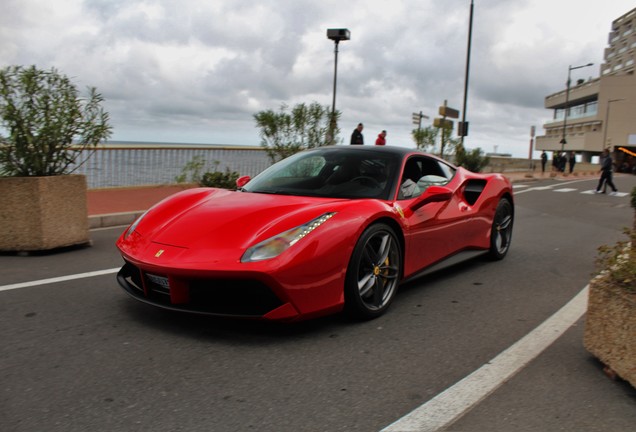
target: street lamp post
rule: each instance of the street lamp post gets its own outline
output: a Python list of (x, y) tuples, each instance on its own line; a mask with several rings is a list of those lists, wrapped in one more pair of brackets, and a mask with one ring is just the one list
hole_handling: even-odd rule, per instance
[(607, 138), (608, 125), (609, 119), (609, 115), (610, 107), (611, 103), (626, 100), (623, 98), (619, 98), (621, 99), (612, 99), (608, 100), (607, 104), (606, 111), (605, 121), (603, 125), (603, 139), (601, 147), (601, 152), (605, 149)]
[(462, 120), (458, 126), (458, 130), (460, 137), (460, 142), (463, 147), (464, 138), (468, 133), (468, 125), (466, 122), (467, 98), (470, 65), (471, 45), (472, 36), (473, 18), (474, 5), (473, 0), (471, 0), (470, 8), (469, 21), (468, 38), (467, 47), (466, 62), (465, 73), (464, 90), (462, 114)]
[(334, 135), (336, 127), (336, 119), (335, 115), (336, 111), (336, 93), (337, 73), (338, 51), (338, 46), (340, 41), (350, 40), (350, 31), (347, 29), (327, 29), (327, 38), (334, 41), (334, 54), (335, 58), (334, 65), (333, 91), (332, 108), (330, 124), (329, 137), (330, 144), (334, 145)]
[(562, 138), (560, 142), (561, 144), (561, 152), (564, 152), (564, 147), (567, 142), (565, 137), (566, 133), (567, 116), (569, 109), (569, 96), (571, 81), (571, 71), (573, 70), (591, 66), (594, 64), (592, 62), (587, 64), (578, 66), (574, 66), (574, 67), (570, 65), (568, 69), (568, 76), (566, 84), (566, 94), (564, 114), (563, 129), (562, 134)]

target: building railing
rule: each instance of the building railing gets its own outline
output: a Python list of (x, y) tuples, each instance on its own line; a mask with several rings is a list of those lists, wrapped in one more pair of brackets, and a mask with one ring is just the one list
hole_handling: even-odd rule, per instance
[(271, 162), (265, 151), (259, 147), (237, 146), (233, 147), (193, 146), (105, 146), (89, 151), (87, 161), (73, 172), (85, 175), (87, 179), (87, 185), (89, 189), (147, 185), (172, 184), (176, 183), (176, 177), (182, 174), (185, 166), (196, 158), (201, 158), (205, 163), (202, 173), (209, 171), (234, 171), (242, 175), (254, 176), (270, 166)]

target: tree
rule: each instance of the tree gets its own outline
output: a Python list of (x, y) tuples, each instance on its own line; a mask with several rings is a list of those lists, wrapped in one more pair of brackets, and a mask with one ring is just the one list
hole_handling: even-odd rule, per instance
[(418, 148), (424, 151), (433, 152), (439, 137), (440, 145), (440, 157), (445, 157), (445, 155), (453, 154), (456, 148), (459, 144), (460, 140), (451, 137), (452, 131), (452, 126), (443, 128), (434, 126), (429, 126), (422, 129), (414, 129), (412, 132), (412, 136)]
[(435, 147), (436, 142), (439, 131), (439, 129), (432, 126), (430, 126), (422, 129), (420, 128), (412, 130), (412, 136), (416, 144), (417, 148), (423, 151), (432, 151)]
[[(261, 111), (254, 115), (256, 127), (260, 129), (261, 143), (273, 163), (304, 149), (318, 147), (330, 144), (332, 140), (330, 133), (330, 125), (332, 121), (336, 124), (340, 114), (336, 111), (334, 120), (329, 108), (314, 102), (308, 106), (303, 103), (298, 104), (292, 108), (291, 112), (287, 112), (288, 106), (283, 104), (278, 112), (271, 110)], [(333, 143), (339, 131), (336, 125), (334, 131)]]
[(19, 66), (10, 66), (0, 70), (0, 127), (6, 131), (7, 136), (0, 136), (0, 175), (11, 176), (50, 176), (70, 173), (87, 160), (90, 154), (83, 153), (85, 149), (90, 149), (109, 137), (111, 133), (108, 114), (99, 106), (104, 100), (94, 87), (88, 87), (88, 98), (81, 98), (75, 85), (66, 77), (53, 68), (47, 71), (38, 69), (34, 66), (26, 68)]

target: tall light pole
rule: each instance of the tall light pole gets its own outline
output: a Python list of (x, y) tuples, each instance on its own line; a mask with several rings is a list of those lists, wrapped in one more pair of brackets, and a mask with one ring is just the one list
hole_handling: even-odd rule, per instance
[(609, 119), (609, 115), (610, 107), (611, 103), (625, 100), (625, 98), (621, 98), (619, 99), (612, 99), (608, 100), (606, 109), (606, 113), (605, 120), (603, 126), (603, 139), (601, 147), (601, 152), (605, 149), (607, 138), (608, 125)]
[(464, 93), (463, 97), (462, 120), (458, 126), (458, 130), (460, 137), (460, 142), (463, 147), (464, 138), (468, 133), (468, 125), (466, 121), (467, 99), (469, 76), (470, 65), (471, 45), (472, 36), (473, 16), (474, 5), (473, 0), (471, 0), (470, 8), (467, 50), (465, 72)]
[(560, 142), (561, 144), (561, 152), (564, 152), (564, 147), (567, 142), (565, 137), (566, 133), (567, 116), (569, 109), (569, 96), (571, 81), (571, 71), (573, 70), (591, 66), (594, 64), (592, 62), (587, 64), (578, 66), (574, 66), (574, 67), (570, 65), (568, 69), (568, 76), (566, 84), (566, 94), (564, 114), (563, 129), (562, 134), (562, 138)]
[(330, 123), (329, 138), (330, 144), (334, 145), (334, 138), (336, 126), (336, 94), (337, 74), (338, 52), (338, 46), (340, 41), (350, 40), (350, 31), (347, 29), (327, 29), (327, 38), (334, 41), (334, 54), (335, 58), (334, 65), (333, 94), (332, 105), (332, 109)]

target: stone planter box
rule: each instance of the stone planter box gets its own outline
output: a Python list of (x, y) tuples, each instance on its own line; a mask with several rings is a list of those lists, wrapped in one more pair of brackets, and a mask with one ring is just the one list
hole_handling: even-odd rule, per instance
[(89, 236), (87, 210), (87, 189), (85, 175), (62, 175), (42, 177), (0, 177), (0, 251), (40, 251), (75, 245), (89, 244)]
[(588, 307), (584, 333), (584, 345), (586, 349), (608, 367), (613, 372), (636, 388), (636, 294), (630, 294), (623, 289), (610, 285), (605, 278), (597, 277), (590, 283)]

